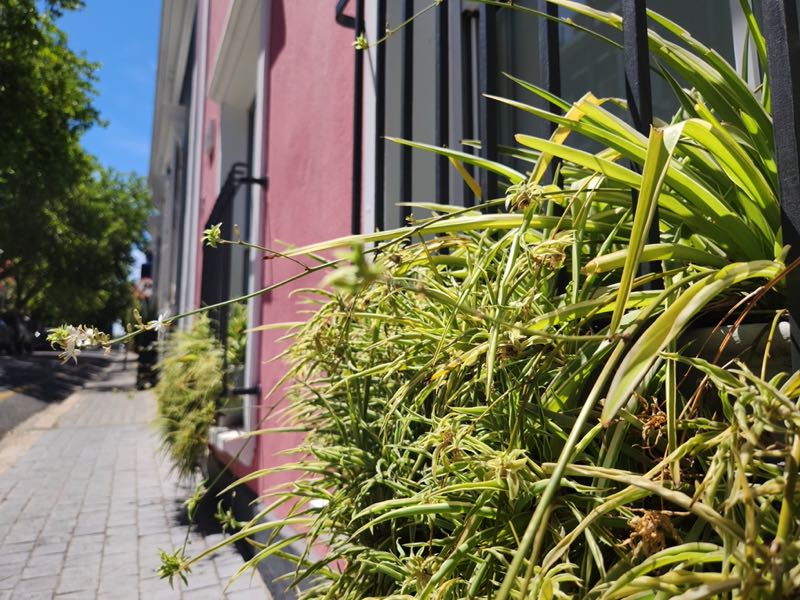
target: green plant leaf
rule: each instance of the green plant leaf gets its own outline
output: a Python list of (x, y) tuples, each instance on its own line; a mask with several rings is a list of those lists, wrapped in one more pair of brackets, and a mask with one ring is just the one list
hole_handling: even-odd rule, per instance
[(410, 147), (435, 153), (458, 161), (476, 166), (485, 169), (503, 177), (512, 184), (516, 184), (525, 180), (525, 175), (512, 168), (497, 162), (488, 160), (472, 154), (433, 145), (410, 141), (395, 137), (387, 136), (386, 139), (393, 142)]
[(680, 134), (680, 129), (669, 129), (667, 138), (662, 130), (651, 128), (647, 153), (643, 171), (640, 192), (634, 216), (629, 245), (622, 273), (618, 292), (609, 330), (612, 335), (616, 332), (621, 322), (632, 286), (638, 270), (643, 249), (648, 239), (649, 232), (657, 206), (657, 201), (668, 166)]
[(734, 285), (753, 278), (770, 279), (776, 276), (782, 268), (779, 263), (765, 260), (732, 264), (694, 284), (675, 299), (672, 305), (653, 322), (636, 341), (624, 357), (610, 385), (602, 411), (601, 420), (606, 427), (615, 418), (618, 412), (628, 400), (647, 371), (664, 348), (682, 332), (694, 316), (709, 302)]
[[(728, 264), (727, 260), (721, 256), (691, 247), (681, 243), (661, 243), (657, 244), (647, 244), (643, 246), (639, 262), (662, 261), (677, 261), (695, 264), (709, 267), (720, 268)], [(596, 274), (609, 272), (623, 267), (628, 253), (627, 248), (596, 257), (584, 265), (584, 271), (589, 274)]]

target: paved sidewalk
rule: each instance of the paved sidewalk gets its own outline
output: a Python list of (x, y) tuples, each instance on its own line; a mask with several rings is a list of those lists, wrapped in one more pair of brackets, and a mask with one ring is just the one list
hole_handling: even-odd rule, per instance
[[(270, 599), (269, 594), (258, 574), (245, 573), (223, 593), (224, 586), (244, 561), (231, 547), (193, 566), (187, 587), (173, 589), (156, 575), (159, 548), (170, 552), (182, 544), (186, 534), (182, 505), (194, 488), (178, 482), (157, 450), (158, 444), (152, 424), (155, 408), (152, 393), (133, 391), (134, 364), (125, 371), (117, 360), (105, 375), (57, 406), (47, 410), (7, 436), (0, 445), (0, 599), (147, 599)], [(187, 553), (191, 556), (222, 539), (221, 533), (205, 535), (192, 529)]]

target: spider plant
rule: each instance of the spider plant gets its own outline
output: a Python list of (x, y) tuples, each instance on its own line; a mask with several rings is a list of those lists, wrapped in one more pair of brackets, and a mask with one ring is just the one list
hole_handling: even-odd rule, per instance
[[(436, 215), (400, 230), (339, 239), (289, 251), (290, 256), (310, 255), (334, 247), (355, 246), (350, 263), (328, 278), (334, 290), (314, 293), (308, 321), (290, 332), (287, 422), (308, 431), (301, 461), (284, 467), (307, 472), (288, 490), (276, 490), (267, 509), (232, 539), (296, 526), (292, 540), (326, 544), (323, 559), (286, 554), (287, 540), (272, 536), (249, 565), (274, 555), (293, 558), (298, 566), (292, 581), (312, 583), (302, 594), (316, 598), (628, 598), (793, 597), (800, 589), (795, 491), (800, 447), (799, 378), (780, 374), (767, 382), (740, 363), (719, 365), (681, 351), (680, 335), (698, 316), (710, 310), (740, 317), (758, 304), (776, 324), (782, 313), (783, 258), (768, 89), (753, 93), (731, 66), (673, 22), (650, 12), (665, 33), (649, 32), (654, 69), (670, 83), (682, 107), (673, 119), (643, 136), (607, 107), (624, 101), (587, 95), (571, 105), (525, 82), (517, 82), (562, 109), (559, 115), (501, 97), (494, 99), (558, 124), (550, 139), (517, 135), (530, 169), (525, 173), (457, 151), (398, 141), (495, 171), (505, 182), (507, 215), (426, 204)], [(696, 369), (716, 391), (716, 402), (702, 402), (702, 391), (681, 386), (678, 367)], [(621, 17), (566, 0), (553, 1), (610, 28), (621, 28)], [(573, 135), (599, 142), (603, 150), (589, 153), (566, 144)], [(742, 3), (762, 62), (764, 41), (746, 4)], [(280, 504), (291, 508), (287, 519), (263, 522), (259, 519)], [(560, 161), (558, 185), (543, 180), (554, 158)], [(660, 241), (648, 245), (646, 235), (656, 215)], [(381, 243), (367, 263), (358, 244)], [(661, 268), (640, 276), (640, 263), (656, 261)], [(561, 205), (558, 217), (547, 207)]]
[[(159, 366), (159, 380), (155, 388), (158, 411), (158, 425), (163, 447), (171, 459), (178, 474), (186, 478), (205, 469), (210, 427), (216, 423), (218, 412), (228, 410), (231, 399), (224, 397), (223, 382), (225, 371), (224, 350), (216, 335), (212, 322), (207, 315), (200, 315), (187, 331), (174, 331), (162, 344), (164, 354)], [(246, 312), (243, 305), (233, 305), (228, 328), (227, 365), (229, 377), (243, 364), (246, 339)]]
[(222, 391), (223, 373), (223, 350), (212, 330), (209, 318), (203, 314), (187, 331), (176, 331), (164, 344), (164, 357), (159, 366), (160, 376), (155, 388), (158, 410), (158, 424), (163, 446), (172, 460), (176, 470), (182, 477), (188, 477), (202, 468), (207, 451), (209, 428), (214, 424), (217, 408), (217, 400)]

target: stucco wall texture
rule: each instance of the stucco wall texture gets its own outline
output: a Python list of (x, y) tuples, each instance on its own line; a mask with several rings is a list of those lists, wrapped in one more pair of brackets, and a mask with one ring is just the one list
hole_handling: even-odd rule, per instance
[(202, 82), (196, 79), (194, 85), (204, 85), (203, 95), (203, 130), (199, 142), (201, 146), (200, 201), (199, 221), (197, 227), (198, 250), (197, 254), (196, 275), (195, 305), (199, 306), (200, 302), (202, 271), (202, 246), (200, 242), (204, 226), (213, 208), (221, 185), (219, 169), (220, 151), (220, 132), (221, 106), (208, 96), (208, 88), (221, 41), (231, 0), (213, 0), (208, 3), (208, 12), (204, 14), (203, 3), (199, 3), (197, 28), (206, 27), (207, 43), (204, 68), (205, 76)]
[[(283, 244), (301, 245), (347, 234), (350, 226), (352, 185), (353, 67), (352, 31), (335, 24), (332, 9), (321, 10), (319, 0), (274, 0), (271, 8), (270, 47), (264, 154), (269, 181), (262, 238), (270, 246), (280, 249)], [(262, 302), (261, 323), (273, 323), (298, 320), (298, 299), (289, 297), (292, 290), (317, 284), (320, 277), (308, 277), (273, 292)], [(282, 434), (259, 437), (255, 462), (262, 468), (279, 464), (287, 459), (277, 453), (302, 441), (302, 434)], [(263, 282), (266, 286), (296, 274), (298, 267), (294, 263), (278, 259), (264, 262)], [(261, 371), (261, 390), (270, 390), (285, 372), (285, 365), (279, 362), (264, 362)], [(266, 361), (283, 349), (284, 343), (276, 341), (283, 333), (267, 331), (262, 335), (261, 358)], [(297, 474), (284, 473), (258, 480), (259, 493), (273, 485), (295, 479)], [(266, 400), (258, 413), (263, 428), (278, 425), (268, 411), (279, 395)]]
[[(323, 10), (319, 0), (272, 0), (268, 34), (268, 58), (265, 62), (265, 110), (263, 122), (263, 161), (260, 172), (269, 176), (269, 187), (261, 198), (263, 213), (261, 238), (264, 245), (280, 249), (289, 244), (296, 246), (349, 234), (352, 185), (353, 75), (352, 31), (335, 23), (332, 5)], [(209, 153), (206, 145), (210, 128), (214, 127), (215, 146), (219, 148), (221, 107), (205, 93), (202, 170), (200, 187), (201, 203), (198, 240), (220, 188), (219, 152)], [(299, 297), (289, 297), (293, 290), (318, 284), (322, 276), (308, 277), (261, 297), (260, 324), (299, 320)], [(278, 453), (299, 444), (302, 434), (272, 434), (257, 438), (254, 466), (246, 470), (240, 465), (232, 465), (236, 475), (285, 463), (289, 458)], [(286, 346), (278, 340), (283, 331), (261, 333), (260, 356), (260, 383), (263, 393), (269, 391), (286, 372), (286, 364), (270, 360)], [(209, 84), (231, 0), (211, 0), (209, 14), (198, 16), (208, 29), (208, 41), (205, 86)], [(262, 284), (267, 286), (297, 273), (299, 267), (290, 261), (276, 259), (263, 261)], [(258, 428), (279, 426), (273, 407), (283, 394), (279, 391), (262, 401), (258, 411)], [(298, 473), (283, 473), (259, 479), (251, 485), (256, 493), (263, 493), (277, 484), (297, 479)], [(201, 250), (198, 254), (196, 299), (199, 304), (202, 265)]]

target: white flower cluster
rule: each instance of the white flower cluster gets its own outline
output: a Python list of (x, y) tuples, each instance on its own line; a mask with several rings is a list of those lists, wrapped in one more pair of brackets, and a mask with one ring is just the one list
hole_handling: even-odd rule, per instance
[(63, 325), (60, 327), (51, 329), (47, 338), (53, 347), (63, 349), (59, 357), (64, 362), (68, 361), (70, 358), (77, 362), (77, 357), (81, 352), (82, 349), (94, 346), (103, 346), (107, 351), (110, 350), (109, 341), (109, 336), (105, 333), (95, 328), (82, 325), (76, 327), (71, 325)]

